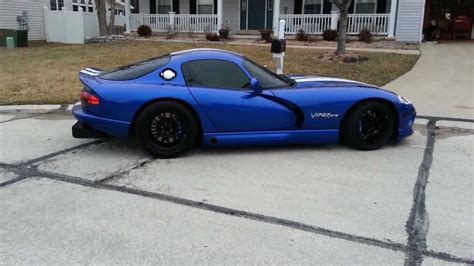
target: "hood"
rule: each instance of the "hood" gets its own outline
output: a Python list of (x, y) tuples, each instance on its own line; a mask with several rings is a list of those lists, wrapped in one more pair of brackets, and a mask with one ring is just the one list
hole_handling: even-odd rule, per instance
[(310, 88), (321, 87), (346, 87), (351, 86), (351, 87), (355, 86), (362, 87), (377, 88), (376, 86), (365, 83), (352, 80), (323, 76), (290, 76), (296, 83), (296, 88), (307, 88), (312, 87)]

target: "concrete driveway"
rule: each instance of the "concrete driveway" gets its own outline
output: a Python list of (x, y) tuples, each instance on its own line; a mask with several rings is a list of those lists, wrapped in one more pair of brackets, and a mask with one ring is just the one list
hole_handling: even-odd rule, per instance
[(356, 151), (338, 145), (303, 147), (216, 149), (199, 149), (185, 157), (171, 160), (154, 160), (141, 151), (134, 140), (78, 140), (71, 137), (70, 128), (75, 121), (65, 107), (51, 106), (39, 110), (22, 107), (22, 112), (5, 106), (0, 112), (0, 264), (59, 264), (82, 263), (153, 264), (310, 264), (319, 263), (342, 264), (417, 264), (474, 263), (473, 180), (473, 123), (420, 119), (416, 121), (414, 135), (401, 143), (371, 152)]
[(385, 86), (385, 87), (402, 95), (414, 103), (417, 109), (418, 115), (425, 115), (474, 119), (474, 41), (467, 41), (463, 42), (452, 42), (436, 44), (421, 44), (421, 56), (413, 69), (404, 75)]

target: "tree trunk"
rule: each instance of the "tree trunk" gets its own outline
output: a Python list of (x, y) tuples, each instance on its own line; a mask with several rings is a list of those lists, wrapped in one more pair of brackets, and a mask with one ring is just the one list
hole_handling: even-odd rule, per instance
[(339, 32), (338, 37), (336, 54), (345, 54), (346, 52), (347, 27), (348, 21), (348, 10), (351, 4), (352, 0), (334, 0), (334, 2), (333, 2), (339, 10), (340, 14), (339, 23)]
[(105, 0), (95, 0), (97, 16), (98, 18), (99, 30), (99, 34), (102, 36), (107, 35), (107, 25)]
[(111, 35), (113, 34), (113, 32), (115, 21), (115, 4), (116, 6), (115, 0), (109, 0), (110, 2), (110, 13), (109, 17), (108, 34)]
[(346, 45), (347, 33), (348, 15), (348, 11), (346, 10), (341, 10), (340, 12), (339, 27), (339, 31), (337, 43), (337, 47), (336, 54), (345, 54), (346, 52)]

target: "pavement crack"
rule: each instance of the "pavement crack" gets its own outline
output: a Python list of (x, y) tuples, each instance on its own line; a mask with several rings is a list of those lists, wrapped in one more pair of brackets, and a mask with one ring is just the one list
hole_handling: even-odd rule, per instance
[(425, 191), (428, 180), (430, 170), (433, 160), (433, 155), (435, 140), (435, 132), (436, 120), (430, 120), (427, 125), (427, 141), (422, 162), (418, 170), (418, 174), (413, 193), (413, 204), (407, 221), (405, 226), (408, 237), (407, 241), (408, 251), (406, 255), (405, 265), (421, 265), (423, 258), (423, 252), (427, 250), (426, 238), (429, 227), (429, 217), (425, 203)]
[(101, 139), (82, 144), (66, 149), (48, 154), (40, 157), (22, 162), (16, 165), (21, 166), (28, 166), (51, 158), (60, 155), (64, 154), (71, 151), (87, 147), (89, 146), (103, 143), (109, 140), (110, 139)]
[(134, 170), (139, 169), (143, 167), (152, 161), (153, 160), (149, 160), (147, 161), (143, 161), (138, 163), (134, 166), (131, 168), (127, 170), (114, 173), (106, 177), (95, 181), (97, 183), (104, 183), (117, 180), (121, 178), (128, 173)]

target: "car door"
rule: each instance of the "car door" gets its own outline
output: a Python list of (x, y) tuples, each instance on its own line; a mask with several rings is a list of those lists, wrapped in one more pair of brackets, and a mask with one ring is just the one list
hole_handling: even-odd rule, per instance
[(270, 99), (274, 96), (271, 91), (265, 90), (259, 94), (253, 93), (249, 88), (250, 78), (237, 63), (227, 60), (209, 59), (186, 62), (182, 64), (182, 71), (191, 93), (217, 129), (222, 132), (284, 130), (293, 128), (295, 124), (295, 118), (291, 111), (287, 108), (276, 102)]

